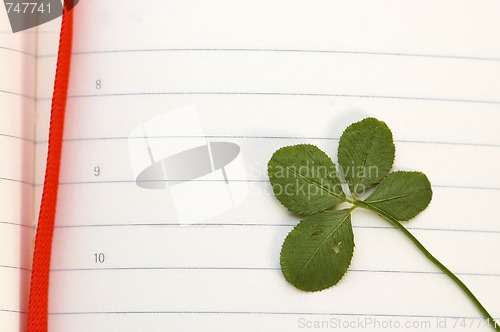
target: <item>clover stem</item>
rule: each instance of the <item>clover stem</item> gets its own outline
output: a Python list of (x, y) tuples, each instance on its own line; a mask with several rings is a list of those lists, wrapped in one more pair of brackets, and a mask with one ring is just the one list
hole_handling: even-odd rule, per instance
[(362, 201), (357, 200), (354, 204), (373, 211), (388, 221), (392, 225), (398, 229), (438, 268), (461, 288), (464, 293), (466, 294), (476, 307), (487, 320), (489, 324), (491, 324), (495, 331), (500, 332), (500, 326), (486, 309), (464, 283), (452, 272), (437, 259), (396, 219), (390, 215)]

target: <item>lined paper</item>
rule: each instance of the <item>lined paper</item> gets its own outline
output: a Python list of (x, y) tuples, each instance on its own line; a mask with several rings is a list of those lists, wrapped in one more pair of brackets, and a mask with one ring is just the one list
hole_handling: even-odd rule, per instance
[[(27, 301), (33, 230), (33, 207), (34, 175), (33, 170), (35, 143), (35, 128), (34, 124), (35, 112), (35, 84), (34, 80), (35, 64), (35, 35), (27, 33), (12, 34), (0, 33), (0, 198), (0, 284), (0, 331), (17, 332), (24, 329), (25, 312), (27, 308)], [(0, 16), (0, 31), (10, 31), (7, 15), (2, 12)]]
[[(234, 3), (226, 1), (180, 3), (171, 1), (113, 5), (88, 0), (75, 7), (76, 30), (52, 268), (50, 302), (50, 330), (164, 331), (233, 331), (301, 331), (326, 322), (325, 329), (342, 328), (341, 321), (354, 324), (351, 330), (366, 330), (359, 322), (373, 322), (369, 330), (397, 330), (408, 325), (422, 329), (454, 330), (461, 319), (473, 324), (472, 330), (489, 331), (465, 296), (388, 223), (362, 211), (355, 211), (353, 219), (356, 247), (350, 271), (336, 287), (317, 293), (300, 293), (285, 281), (279, 268), (280, 243), (297, 222), (272, 196), (266, 173), (267, 162), (274, 151), (284, 145), (312, 142), (334, 157), (341, 132), (350, 123), (371, 115), (385, 121), (393, 132), (397, 151), (395, 169), (419, 169), (428, 175), (433, 185), (434, 200), (426, 211), (407, 224), (412, 233), (467, 284), (495, 317), (500, 317), (499, 213), (495, 206), (500, 196), (500, 178), (497, 171), (500, 154), (500, 88), (500, 52), (497, 2), (443, 1), (348, 1), (259, 1)], [(159, 149), (195, 144), (201, 139), (210, 142), (229, 142), (239, 145), (246, 174), (226, 181), (246, 184), (247, 195), (243, 202), (219, 215), (194, 224), (178, 217), (172, 186), (162, 191), (137, 187), (130, 141), (147, 137), (129, 137), (134, 130), (152, 119), (188, 107), (196, 109), (203, 132), (196, 134), (158, 130), (146, 140)], [(37, 167), (42, 170), (47, 138), (43, 120), (36, 132)], [(38, 68), (47, 68), (54, 58), (47, 48), (38, 59)], [(225, 180), (215, 177), (209, 180), (192, 179), (189, 183), (208, 190), (210, 182)], [(40, 92), (37, 106), (49, 102), (50, 93)], [(41, 177), (37, 176), (36, 191), (41, 192)]]

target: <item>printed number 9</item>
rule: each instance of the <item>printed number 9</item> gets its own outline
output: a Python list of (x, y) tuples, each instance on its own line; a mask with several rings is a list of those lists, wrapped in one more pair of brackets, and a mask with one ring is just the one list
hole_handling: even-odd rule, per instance
[(99, 176), (101, 172), (101, 170), (99, 166), (95, 166), (94, 169), (94, 174), (95, 176)]

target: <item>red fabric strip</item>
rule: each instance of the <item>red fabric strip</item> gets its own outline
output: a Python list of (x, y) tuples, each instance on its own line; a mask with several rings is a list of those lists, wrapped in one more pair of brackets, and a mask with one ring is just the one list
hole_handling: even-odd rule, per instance
[(28, 310), (28, 319), (27, 332), (47, 332), (48, 324), (48, 296), (50, 263), (59, 179), (62, 144), (65, 112), (69, 78), (72, 45), (73, 13), (72, 6), (65, 1), (62, 20), (53, 96), (52, 100), (48, 149), (46, 168), (42, 199), (36, 233), (34, 254), (33, 259)]

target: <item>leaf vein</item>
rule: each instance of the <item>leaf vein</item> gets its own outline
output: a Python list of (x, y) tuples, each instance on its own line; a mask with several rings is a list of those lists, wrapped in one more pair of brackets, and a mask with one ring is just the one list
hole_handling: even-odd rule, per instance
[(280, 162), (275, 160), (276, 163), (285, 168), (295, 175), (301, 178), (305, 181), (310, 184), (313, 184), (317, 186), (324, 191), (337, 198), (343, 201), (345, 201), (345, 199), (337, 194), (326, 188), (319, 183), (313, 180), (308, 178), (297, 172), (295, 170)]
[(365, 155), (364, 160), (362, 163), (361, 167), (364, 169), (368, 159), (369, 154), (371, 150), (375, 143), (377, 131), (379, 130), (380, 125), (381, 124), (377, 123), (375, 129), (372, 134), (370, 138), (370, 145), (369, 145)]
[(369, 200), (365, 201), (368, 203), (368, 202), (372, 204), (375, 203), (379, 203), (393, 200), (409, 196), (409, 194), (402, 194), (397, 196), (389, 197), (377, 200)]
[(349, 211), (345, 216), (339, 223), (328, 235), (324, 240), (320, 243), (304, 265), (304, 266), (301, 270), (297, 275), (294, 281), (295, 283), (300, 278), (307, 267), (314, 257), (315, 257), (319, 250), (330, 238), (339, 228), (343, 226), (344, 223), (350, 215)]

